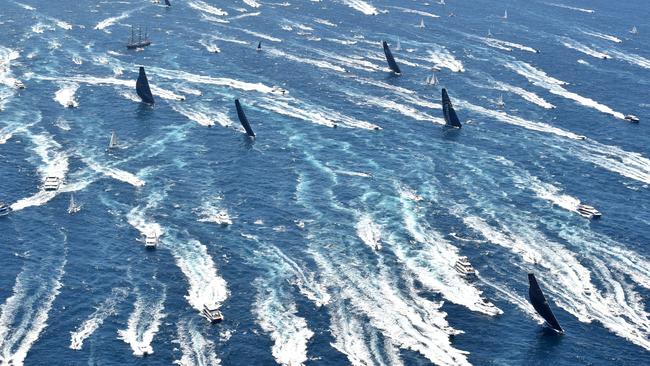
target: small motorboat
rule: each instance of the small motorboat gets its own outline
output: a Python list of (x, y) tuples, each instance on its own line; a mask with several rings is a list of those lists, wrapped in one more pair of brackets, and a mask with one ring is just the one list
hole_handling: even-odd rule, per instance
[(288, 93), (289, 92), (285, 89), (281, 87), (277, 86), (273, 86), (271, 92), (271, 93), (276, 94), (284, 95)]
[(144, 233), (144, 238), (145, 248), (151, 249), (155, 249), (157, 246), (159, 240), (158, 235), (154, 232), (149, 232), (145, 234)]
[(454, 266), (454, 268), (458, 272), (464, 276), (476, 276), (477, 274), (476, 270), (473, 267), (466, 256), (460, 256), (456, 262)]
[(47, 176), (44, 181), (43, 188), (46, 191), (57, 191), (59, 188), (61, 184), (61, 178), (52, 176)]
[(3, 217), (9, 215), (12, 211), (11, 207), (8, 205), (2, 202), (0, 202), (0, 217)]
[(219, 212), (213, 217), (214, 222), (220, 225), (227, 226), (232, 224), (232, 220), (227, 211), (223, 210)]
[(25, 84), (18, 80), (15, 80), (14, 82), (14, 86), (19, 89), (24, 89), (26, 88)]
[(219, 309), (218, 305), (215, 303), (211, 304), (205, 304), (201, 312), (203, 316), (207, 318), (211, 323), (218, 322), (219, 322), (223, 320), (223, 316)]
[(592, 206), (591, 206), (584, 204), (579, 204), (577, 208), (577, 212), (582, 216), (589, 219), (596, 219), (602, 217), (602, 213)]
[(67, 101), (66, 106), (68, 108), (75, 108), (76, 106), (74, 100), (73, 101), (72, 99)]
[(633, 115), (629, 114), (631, 115), (627, 115), (623, 118), (627, 121), (634, 123), (638, 123), (640, 122), (640, 118), (634, 115)]

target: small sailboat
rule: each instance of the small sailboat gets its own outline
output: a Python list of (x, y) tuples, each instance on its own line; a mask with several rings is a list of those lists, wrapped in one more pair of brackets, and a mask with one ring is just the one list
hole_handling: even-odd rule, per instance
[(152, 105), (154, 104), (154, 100), (148, 81), (145, 71), (144, 67), (139, 67), (139, 76), (136, 82), (136, 92), (143, 102)]
[(81, 205), (77, 204), (74, 199), (74, 195), (71, 194), (70, 199), (70, 200), (67, 212), (70, 214), (73, 214), (79, 212), (81, 209)]
[(508, 18), (508, 15), (507, 8), (504, 12), (504, 14), (502, 18), (505, 20), (509, 19)]
[(493, 36), (490, 29), (488, 29), (487, 36), (487, 37), (492, 38)]
[(171, 4), (169, 0), (165, 0), (164, 3), (165, 1), (165, 6), (170, 7), (171, 7)]
[(261, 41), (259, 41), (257, 47), (257, 49), (256, 49), (258, 52), (262, 50), (261, 43)]
[(499, 97), (496, 102), (497, 107), (502, 108), (506, 107), (505, 106), (505, 105), (502, 94), (501, 96), (500, 94)]
[(432, 75), (427, 77), (426, 80), (426, 84), (429, 85), (434, 86), (439, 84), (439, 82), (436, 76), (435, 71)]
[(425, 26), (423, 18), (422, 17), (420, 24), (419, 23), (418, 28), (425, 28)]
[(401, 45), (399, 37), (396, 44), (395, 50), (399, 50), (397, 51), (401, 50)]
[(442, 90), (442, 104), (443, 114), (446, 124), (446, 126), (450, 127), (461, 128), (462, 126), (452, 104), (447, 92), (444, 87)]
[(382, 41), (384, 51), (387, 61), (388, 64), (390, 68), (395, 74), (400, 75), (401, 71), (394, 58), (391, 51), (390, 50), (386, 41)]
[(111, 136), (109, 143), (108, 148), (111, 149), (117, 148), (118, 144), (117, 140), (117, 136), (115, 132), (116, 131), (112, 131)]
[(529, 285), (529, 300), (533, 307), (537, 312), (544, 319), (548, 326), (562, 335), (564, 332), (552, 311), (533, 273), (528, 273)]
[(631, 30), (630, 29), (629, 33), (637, 35), (635, 34), (638, 34), (638, 30), (636, 26), (633, 26)]

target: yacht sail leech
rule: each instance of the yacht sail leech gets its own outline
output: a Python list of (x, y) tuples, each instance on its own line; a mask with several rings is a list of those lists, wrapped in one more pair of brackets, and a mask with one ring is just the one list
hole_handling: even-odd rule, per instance
[(461, 128), (462, 126), (452, 104), (447, 92), (444, 87), (442, 90), (442, 106), (444, 118), (447, 126)]
[(235, 99), (235, 104), (237, 112), (238, 117), (248, 136), (253, 137), (255, 137), (255, 134), (252, 129), (247, 118), (241, 105), (239, 101), (239, 99)]
[(386, 41), (382, 41), (384, 51), (388, 64), (390, 68), (395, 74), (400, 75), (401, 71), (394, 58), (390, 50)]
[(136, 91), (138, 95), (142, 100), (145, 103), (152, 105), (155, 103), (148, 81), (145, 71), (144, 67), (139, 67), (139, 76), (136, 82)]
[(562, 334), (564, 332), (554, 315), (541, 289), (538, 284), (536, 279), (533, 273), (528, 273), (529, 285), (529, 298), (530, 302), (539, 315), (541, 315), (549, 326), (554, 330)]

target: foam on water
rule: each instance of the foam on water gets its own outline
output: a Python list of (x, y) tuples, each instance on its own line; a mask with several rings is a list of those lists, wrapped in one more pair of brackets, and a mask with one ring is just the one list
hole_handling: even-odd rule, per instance
[(99, 22), (94, 28), (96, 30), (102, 30), (108, 33), (111, 33), (106, 29), (113, 25), (117, 22), (125, 19), (135, 12), (144, 9), (144, 6), (125, 11), (117, 16), (107, 18)]
[(190, 320), (178, 322), (177, 325), (178, 341), (182, 354), (181, 359), (173, 362), (181, 366), (217, 366), (221, 364), (220, 360), (217, 357), (214, 343), (201, 332), (194, 322)]
[(607, 59), (612, 58), (608, 54), (595, 50), (568, 37), (559, 37), (560, 42), (566, 47), (580, 52), (593, 57), (601, 59)]
[(199, 0), (188, 0), (187, 5), (194, 9), (213, 15), (220, 16), (226, 16), (229, 14), (226, 12), (219, 8), (217, 8)]
[(361, 0), (339, 0), (344, 4), (366, 15), (378, 15), (379, 13), (377, 9), (369, 2)]
[(553, 3), (547, 3), (547, 5), (562, 8), (577, 11), (587, 13), (595, 13), (595, 10), (591, 9), (590, 9), (575, 7), (563, 4)]
[(610, 35), (594, 31), (584, 30), (582, 30), (582, 33), (598, 38), (610, 41), (616, 43), (622, 43), (621, 39), (612, 35)]
[(73, 83), (61, 83), (60, 89), (55, 93), (54, 99), (60, 104), (65, 107), (70, 107), (71, 104), (74, 108), (78, 106), (78, 102), (75, 98), (75, 94), (80, 85)]

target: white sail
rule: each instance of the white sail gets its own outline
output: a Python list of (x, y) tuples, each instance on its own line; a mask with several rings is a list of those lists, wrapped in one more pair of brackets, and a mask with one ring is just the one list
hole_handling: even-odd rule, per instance
[(81, 206), (75, 203), (74, 197), (71, 193), (69, 206), (68, 208), (68, 212), (69, 214), (73, 214), (79, 212), (81, 208)]
[(631, 34), (638, 34), (638, 31), (636, 26), (633, 26), (633, 27), (630, 31)]
[(109, 148), (113, 148), (117, 147), (117, 137), (115, 132), (113, 131), (111, 135), (110, 141), (109, 144)]
[(419, 28), (425, 28), (424, 20), (422, 18), (421, 21), (419, 25)]
[(503, 20), (504, 19), (508, 19), (508, 17), (507, 8), (504, 12)]

